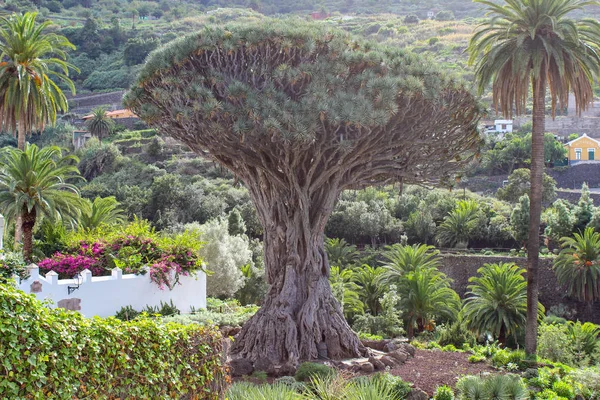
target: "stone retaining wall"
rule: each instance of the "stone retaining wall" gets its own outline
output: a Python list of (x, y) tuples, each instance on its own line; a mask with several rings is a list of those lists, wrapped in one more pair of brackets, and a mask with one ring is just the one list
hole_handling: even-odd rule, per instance
[[(548, 257), (540, 258), (540, 302), (548, 309), (553, 306), (563, 304), (577, 311), (576, 318), (600, 324), (600, 303), (590, 305), (577, 301), (567, 297), (565, 289), (559, 286), (552, 268), (554, 258)], [(505, 256), (462, 255), (444, 254), (442, 263), (441, 270), (454, 280), (453, 287), (463, 299), (467, 291), (468, 279), (473, 276), (477, 275), (477, 270), (487, 263), (496, 263), (505, 262), (514, 263), (526, 269), (526, 258)]]

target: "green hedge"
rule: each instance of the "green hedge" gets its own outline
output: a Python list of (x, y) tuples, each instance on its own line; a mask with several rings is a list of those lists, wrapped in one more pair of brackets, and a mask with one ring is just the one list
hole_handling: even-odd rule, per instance
[(24, 293), (9, 285), (0, 284), (0, 398), (25, 399), (119, 398), (124, 399), (152, 398), (169, 399), (218, 399), (224, 391), (228, 378), (221, 356), (222, 347), (220, 334), (213, 328), (162, 322), (158, 319), (140, 318), (130, 322), (123, 322), (114, 318), (98, 318), (86, 319), (76, 312), (47, 308), (32, 296)]

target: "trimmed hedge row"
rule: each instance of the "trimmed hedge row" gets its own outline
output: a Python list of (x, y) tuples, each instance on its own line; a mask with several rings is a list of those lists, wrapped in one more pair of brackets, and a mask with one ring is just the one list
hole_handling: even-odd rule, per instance
[(77, 312), (48, 308), (31, 296), (9, 285), (0, 284), (0, 398), (21, 399), (80, 399), (115, 398), (126, 399), (149, 398), (172, 399), (219, 399), (224, 391), (229, 379), (221, 358), (222, 347), (220, 334), (213, 328), (162, 322), (158, 319), (140, 318), (126, 323), (114, 318), (84, 318)]

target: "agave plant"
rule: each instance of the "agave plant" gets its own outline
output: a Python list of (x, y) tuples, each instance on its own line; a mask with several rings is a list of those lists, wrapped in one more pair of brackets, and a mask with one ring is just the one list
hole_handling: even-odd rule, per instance
[(237, 382), (232, 385), (227, 392), (226, 397), (229, 400), (265, 400), (269, 399), (286, 400), (298, 400), (305, 399), (305, 397), (288, 386), (280, 383), (259, 385), (255, 385), (247, 382)]
[[(516, 335), (517, 331), (525, 327), (527, 311), (527, 284), (523, 275), (526, 271), (513, 264), (502, 263), (498, 264), (486, 264), (478, 270), (478, 276), (469, 278), (470, 282), (468, 296), (464, 303), (463, 314), (467, 328), (478, 334), (488, 332), (497, 337), (500, 343), (504, 344), (508, 335)], [(540, 303), (539, 308), (540, 319), (544, 314), (543, 308)]]
[(525, 400), (529, 398), (528, 390), (520, 377), (513, 375), (501, 375), (499, 374), (486, 377), (470, 376), (463, 377), (457, 383), (456, 387), (459, 393), (459, 399), (464, 400)]
[(600, 233), (594, 232), (593, 228), (586, 228), (582, 234), (576, 232), (573, 237), (565, 237), (561, 239), (562, 245), (562, 249), (554, 264), (554, 269), (558, 280), (560, 284), (566, 286), (569, 295), (575, 297), (580, 301), (591, 302), (600, 299)]

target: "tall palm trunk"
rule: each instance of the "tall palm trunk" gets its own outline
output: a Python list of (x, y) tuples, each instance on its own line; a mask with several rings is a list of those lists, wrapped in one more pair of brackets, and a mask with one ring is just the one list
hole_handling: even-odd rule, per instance
[(532, 81), (533, 89), (532, 143), (530, 189), (530, 218), (527, 248), (528, 259), (527, 280), (527, 304), (526, 351), (528, 355), (535, 355), (537, 347), (538, 295), (539, 287), (538, 274), (540, 237), (539, 233), (542, 204), (542, 181), (544, 169), (544, 147), (545, 113), (546, 75), (543, 67), (540, 76)]
[(36, 220), (36, 213), (35, 208), (29, 213), (26, 208), (24, 208), (21, 219), (22, 219), (23, 244), (23, 256), (26, 262), (30, 262), (33, 250), (33, 230)]
[[(22, 115), (18, 125), (18, 134), (17, 138), (18, 142), (18, 148), (23, 151), (25, 147), (26, 136), (25, 119), (25, 115)], [(19, 214), (16, 219), (15, 224), (15, 244), (15, 249), (22, 240), (22, 218)]]

